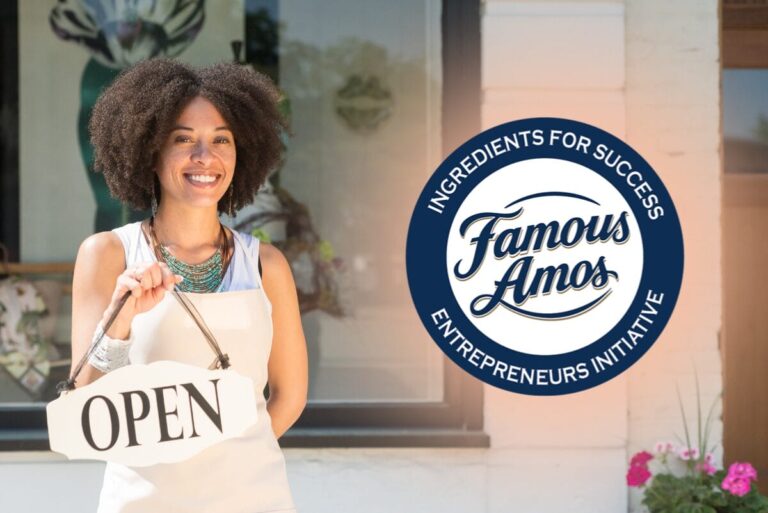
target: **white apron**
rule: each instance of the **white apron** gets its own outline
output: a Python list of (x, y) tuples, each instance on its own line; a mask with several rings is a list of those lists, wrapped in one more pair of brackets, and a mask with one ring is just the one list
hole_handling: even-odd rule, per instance
[[(257, 423), (246, 431), (242, 437), (223, 441), (182, 462), (134, 468), (107, 462), (97, 513), (289, 513), (296, 512), (287, 480), (284, 458), (273, 432), (263, 393), (267, 380), (267, 367), (272, 341), (271, 305), (264, 292), (257, 274), (256, 284), (258, 288), (214, 293), (185, 293), (215, 337), (223, 353), (229, 355), (232, 369), (253, 379), (257, 400)], [(162, 301), (151, 310), (135, 317), (132, 324), (135, 339), (129, 355), (131, 363), (148, 363), (159, 360), (173, 360), (206, 368), (214, 361), (215, 355), (194, 320), (170, 293), (166, 293)]]

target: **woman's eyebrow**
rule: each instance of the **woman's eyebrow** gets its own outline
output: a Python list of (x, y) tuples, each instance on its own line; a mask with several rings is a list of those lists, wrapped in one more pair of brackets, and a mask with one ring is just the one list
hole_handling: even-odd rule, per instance
[[(194, 131), (194, 129), (193, 128), (179, 125), (177, 125), (172, 128), (172, 131), (177, 130), (181, 130)], [(231, 131), (231, 129), (227, 126), (222, 126), (215, 128), (215, 131), (223, 131), (221, 130)]]

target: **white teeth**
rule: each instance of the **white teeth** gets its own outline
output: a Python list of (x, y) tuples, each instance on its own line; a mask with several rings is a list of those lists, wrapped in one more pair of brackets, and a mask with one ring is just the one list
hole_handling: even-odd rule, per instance
[(188, 175), (191, 180), (203, 183), (210, 183), (215, 181), (216, 177), (215, 176), (205, 175)]

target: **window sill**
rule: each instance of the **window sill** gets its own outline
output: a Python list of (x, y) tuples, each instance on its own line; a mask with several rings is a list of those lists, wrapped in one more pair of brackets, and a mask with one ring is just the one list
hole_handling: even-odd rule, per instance
[(395, 448), (399, 447), (448, 448), (490, 448), (490, 437), (482, 431), (472, 431), (445, 429), (371, 429), (366, 428), (348, 429), (294, 428), (285, 433), (279, 440), (280, 446), (284, 448), (355, 448), (372, 447)]
[(13, 451), (49, 451), (50, 449), (47, 430), (43, 429), (2, 429), (0, 432), (0, 452)]
[[(413, 448), (487, 448), (491, 445), (489, 436), (481, 431), (473, 431), (442, 429), (328, 429), (296, 428), (290, 430), (279, 439), (279, 445), (283, 448), (394, 448), (402, 447)], [(24, 429), (26, 430), (0, 430), (0, 452), (49, 451), (50, 449), (46, 430)]]

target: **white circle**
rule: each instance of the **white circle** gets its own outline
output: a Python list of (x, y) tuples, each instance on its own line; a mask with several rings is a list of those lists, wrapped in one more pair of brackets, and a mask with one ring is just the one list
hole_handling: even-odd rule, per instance
[[(456, 300), (466, 316), (482, 333), (499, 344), (513, 350), (533, 355), (557, 355), (581, 349), (599, 339), (615, 326), (628, 310), (639, 288), (643, 266), (643, 245), (639, 227), (630, 207), (619, 191), (605, 179), (590, 169), (569, 161), (542, 158), (521, 161), (502, 168), (487, 177), (471, 191), (459, 208), (450, 228), (447, 249), (448, 276)], [(471, 306), (481, 310), (495, 292), (503, 301), (484, 315), (474, 315)], [(580, 231), (603, 234), (599, 240), (588, 243), (586, 234), (576, 242), (575, 236), (583, 225), (589, 228)], [(463, 237), (460, 232), (461, 225), (468, 217), (484, 213), (490, 214), (468, 225)], [(470, 276), (461, 278), (455, 273), (468, 274), (478, 251), (482, 262)], [(483, 253), (481, 232), (490, 228), (492, 235)], [(518, 217), (494, 220), (492, 214), (518, 212)], [(536, 233), (544, 233), (542, 248), (535, 250)], [(496, 283), (511, 269), (510, 280), (499, 288)], [(537, 292), (530, 289), (537, 272), (541, 275)], [(571, 247), (556, 244), (563, 237), (564, 226), (569, 226), (565, 239)], [(531, 244), (524, 244), (526, 232), (532, 233)], [(549, 225), (547, 231), (534, 227), (540, 224)], [(529, 271), (523, 280), (522, 270), (527, 264)], [(551, 285), (547, 291), (547, 275), (552, 276)], [(599, 269), (602, 258), (602, 272), (590, 273), (592, 269)], [(547, 246), (549, 239), (556, 245), (552, 249)]]

